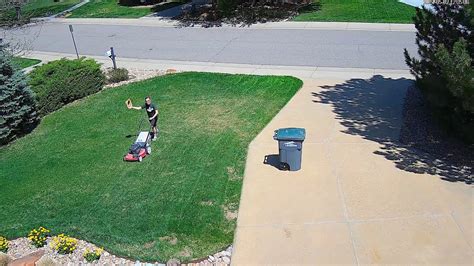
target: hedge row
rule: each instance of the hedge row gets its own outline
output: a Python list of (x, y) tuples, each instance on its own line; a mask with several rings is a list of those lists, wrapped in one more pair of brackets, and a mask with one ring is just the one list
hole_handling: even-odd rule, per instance
[(93, 59), (82, 58), (74, 60), (63, 59), (47, 63), (34, 69), (29, 75), (30, 79), (29, 83), (36, 96), (38, 107), (38, 111), (41, 117), (56, 110), (69, 103), (95, 93), (101, 90), (105, 83), (106, 78), (100, 68), (100, 65)]

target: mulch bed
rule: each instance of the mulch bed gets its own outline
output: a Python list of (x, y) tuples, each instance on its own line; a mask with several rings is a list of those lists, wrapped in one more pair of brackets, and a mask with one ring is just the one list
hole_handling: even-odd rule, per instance
[(439, 126), (437, 122), (431, 114), (431, 111), (420, 90), (414, 86), (408, 89), (403, 112), (404, 122), (401, 129), (400, 138), (400, 142), (432, 158), (433, 162), (433, 167), (437, 166), (436, 161), (442, 161), (444, 165), (449, 165), (452, 170), (452, 176), (445, 177), (451, 181), (463, 181), (469, 184), (473, 183), (474, 149), (474, 144), (469, 145), (449, 134)]

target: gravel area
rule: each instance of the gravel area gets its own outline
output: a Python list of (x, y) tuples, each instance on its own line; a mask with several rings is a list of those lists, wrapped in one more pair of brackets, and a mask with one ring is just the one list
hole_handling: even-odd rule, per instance
[[(83, 255), (87, 247), (89, 250), (97, 248), (95, 245), (82, 240), (78, 240), (77, 248), (73, 253), (65, 255), (59, 254), (51, 248), (49, 244), (51, 240), (51, 237), (49, 237), (45, 246), (40, 249), (46, 251), (44, 257), (48, 257), (54, 260), (57, 265), (137, 265), (135, 266), (144, 265), (191, 265), (195, 266), (210, 265), (230, 265), (232, 250), (232, 246), (231, 246), (224, 250), (209, 256), (205, 259), (201, 260), (197, 260), (191, 263), (181, 264), (176, 260), (171, 260), (166, 263), (160, 262), (145, 262), (135, 261), (115, 256), (106, 251), (103, 252), (99, 260), (89, 264), (83, 257)], [(30, 244), (32, 243), (26, 238), (20, 238), (9, 241), (9, 248), (7, 254), (13, 259), (17, 259), (29, 254), (39, 249)]]
[(470, 184), (473, 182), (474, 152), (474, 145), (469, 145), (449, 135), (439, 126), (432, 116), (428, 105), (419, 89), (414, 86), (408, 89), (403, 112), (404, 121), (400, 133), (400, 142), (417, 151), (410, 154), (415, 160), (424, 162), (427, 169), (421, 169), (441, 175), (445, 179), (451, 181), (460, 181)]
[[(157, 76), (161, 76), (166, 74), (175, 73), (176, 71), (172, 69), (164, 70), (147, 70), (132, 68), (126, 70), (130, 71), (129, 72), (129, 80), (124, 81), (116, 83), (107, 84), (104, 88), (109, 88), (116, 87), (127, 84), (147, 79)], [(106, 68), (104, 72), (105, 72), (111, 68)]]

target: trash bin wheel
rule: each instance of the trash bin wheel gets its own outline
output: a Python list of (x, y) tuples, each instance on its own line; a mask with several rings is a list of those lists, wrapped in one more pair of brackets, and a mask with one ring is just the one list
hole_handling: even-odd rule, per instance
[(280, 163), (280, 167), (279, 165), (280, 170), (290, 170), (290, 168), (288, 164), (286, 163)]

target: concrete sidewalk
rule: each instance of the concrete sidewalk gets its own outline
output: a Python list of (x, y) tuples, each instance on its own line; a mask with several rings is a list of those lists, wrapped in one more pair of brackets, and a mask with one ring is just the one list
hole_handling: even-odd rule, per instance
[[(394, 31), (415, 32), (417, 28), (412, 24), (382, 23), (368, 23), (346, 22), (303, 22), (284, 21), (280, 22), (257, 23), (249, 26), (236, 26), (225, 24), (219, 27), (226, 28), (257, 29), (291, 29), (324, 30), (349, 30), (372, 31)], [(74, 24), (112, 25), (136, 26), (155, 27), (179, 27), (180, 23), (174, 20), (166, 19), (159, 17), (146, 16), (141, 18), (135, 19), (105, 18), (52, 18), (42, 19), (43, 21), (51, 23)], [(197, 25), (194, 27), (202, 27)]]
[[(473, 265), (473, 187), (464, 183), (446, 182), (438, 176), (412, 173), (408, 167), (416, 168), (416, 163), (421, 161), (417, 154), (410, 153), (397, 142), (401, 124), (402, 107), (406, 89), (413, 84), (412, 80), (403, 78), (393, 79), (382, 76), (376, 76), (370, 79), (359, 79), (356, 72), (353, 79), (304, 79), (304, 86), (258, 136), (254, 140), (249, 147), (232, 260), (233, 265), (284, 264), (288, 265), (361, 264), (458, 264)], [(304, 143), (302, 171), (294, 172), (279, 171), (276, 167), (278, 149), (276, 141), (272, 140), (273, 130), (283, 127), (304, 127), (307, 131), (307, 137)]]

